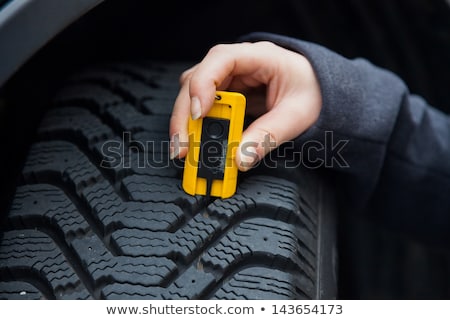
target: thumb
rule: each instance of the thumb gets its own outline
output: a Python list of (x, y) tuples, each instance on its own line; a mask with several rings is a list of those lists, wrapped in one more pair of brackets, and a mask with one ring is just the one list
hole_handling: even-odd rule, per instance
[(236, 163), (240, 171), (247, 171), (250, 169), (268, 153), (278, 147), (283, 143), (297, 137), (312, 125), (318, 117), (317, 113), (309, 112), (308, 108), (302, 108), (297, 99), (297, 103), (289, 103), (287, 100), (285, 104), (275, 107), (257, 119), (247, 128), (243, 134), (241, 142), (236, 152)]
[[(243, 171), (247, 171), (250, 169), (268, 153), (273, 150), (279, 145), (273, 133), (273, 129), (264, 125), (264, 123), (254, 123), (244, 132), (242, 140), (236, 152), (236, 160), (239, 170)], [(256, 121), (260, 122), (261, 118)]]

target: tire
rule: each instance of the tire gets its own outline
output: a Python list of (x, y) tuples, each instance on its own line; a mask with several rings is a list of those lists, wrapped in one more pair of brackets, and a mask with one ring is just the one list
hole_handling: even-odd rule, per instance
[(167, 148), (169, 115), (178, 89), (178, 75), (190, 64), (157, 62), (108, 63), (84, 70), (69, 79), (52, 104), (42, 122), (27, 157), (12, 204), (1, 227), (0, 248), (0, 298), (5, 299), (334, 299), (337, 287), (336, 270), (337, 262), (333, 194), (324, 177), (301, 168), (268, 168), (261, 165), (248, 173), (240, 175), (237, 193), (232, 198), (208, 200), (201, 196), (189, 196), (181, 189), (182, 161), (168, 161)]

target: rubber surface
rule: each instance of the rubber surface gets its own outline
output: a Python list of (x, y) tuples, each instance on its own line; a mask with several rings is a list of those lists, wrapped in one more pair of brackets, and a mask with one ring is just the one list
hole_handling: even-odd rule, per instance
[(178, 89), (178, 75), (190, 64), (150, 62), (106, 64), (85, 70), (70, 78), (43, 120), (34, 143), (29, 152), (7, 220), (0, 227), (0, 298), (7, 299), (330, 299), (336, 296), (336, 266), (334, 208), (331, 193), (321, 177), (304, 169), (268, 168), (260, 167), (240, 176), (237, 193), (232, 198), (207, 202), (204, 197), (187, 195), (181, 188), (182, 161), (168, 161), (168, 126), (171, 109)]

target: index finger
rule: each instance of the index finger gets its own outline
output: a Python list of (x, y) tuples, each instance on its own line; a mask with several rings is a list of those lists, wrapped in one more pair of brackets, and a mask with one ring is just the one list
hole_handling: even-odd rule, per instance
[(267, 50), (262, 46), (273, 46), (272, 43), (255, 43), (223, 44), (212, 47), (207, 54), (191, 75), (189, 82), (190, 110), (193, 118), (203, 117), (207, 114), (214, 102), (216, 89), (224, 90), (233, 77), (238, 75), (243, 76), (244, 83), (249, 87), (255, 87), (269, 82), (273, 72), (272, 64), (270, 62), (274, 60), (267, 55)]

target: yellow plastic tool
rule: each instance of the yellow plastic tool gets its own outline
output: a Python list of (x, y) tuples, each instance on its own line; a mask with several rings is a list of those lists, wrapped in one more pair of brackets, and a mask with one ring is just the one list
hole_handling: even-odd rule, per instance
[(241, 140), (244, 122), (246, 100), (243, 94), (235, 92), (217, 91), (215, 102), (208, 114), (202, 119), (193, 120), (189, 119), (188, 127), (189, 137), (189, 149), (185, 161), (182, 186), (186, 193), (193, 195), (203, 195), (224, 198), (230, 197), (236, 192), (237, 183), (238, 169), (235, 160), (235, 154)]

